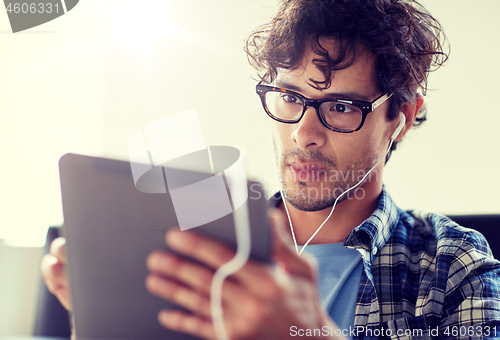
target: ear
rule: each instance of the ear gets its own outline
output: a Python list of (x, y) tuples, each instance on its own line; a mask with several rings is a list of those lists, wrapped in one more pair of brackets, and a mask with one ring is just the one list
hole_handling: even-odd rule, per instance
[(400, 141), (403, 138), (413, 125), (418, 114), (423, 105), (424, 99), (421, 94), (416, 94), (415, 102), (411, 103), (412, 102), (407, 102), (403, 104), (400, 111), (405, 115), (406, 121), (405, 125), (402, 130), (399, 134), (395, 141), (396, 142)]

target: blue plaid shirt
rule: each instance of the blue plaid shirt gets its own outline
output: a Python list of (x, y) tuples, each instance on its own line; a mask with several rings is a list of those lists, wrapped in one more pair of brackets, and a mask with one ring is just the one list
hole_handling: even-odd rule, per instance
[(493, 256), (485, 239), (479, 232), (460, 226), (445, 216), (417, 211), (404, 211), (398, 208), (384, 189), (380, 197), (378, 206), (371, 216), (349, 234), (344, 243), (346, 247), (357, 249), (362, 255), (364, 267), (361, 277), (353, 329), (346, 335), (355, 339), (433, 339), (483, 339), (500, 338), (500, 264)]

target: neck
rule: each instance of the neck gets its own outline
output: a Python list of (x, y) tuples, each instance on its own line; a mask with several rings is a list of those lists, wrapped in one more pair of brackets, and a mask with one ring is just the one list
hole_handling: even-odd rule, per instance
[[(377, 206), (379, 197), (382, 191), (382, 182), (366, 182), (361, 187), (364, 194), (362, 198), (358, 193), (359, 199), (355, 196), (353, 191), (347, 194), (347, 198), (337, 204), (333, 213), (326, 223), (309, 244), (339, 243), (344, 241), (350, 232), (370, 216), (375, 210)], [(323, 210), (313, 212), (309, 212), (296, 209), (288, 203), (286, 203), (293, 226), (293, 228), (298, 245), (304, 245), (330, 214), (332, 207), (327, 208)], [(282, 201), (280, 208), (286, 216), (286, 212)], [(288, 224), (288, 230), (291, 230)]]

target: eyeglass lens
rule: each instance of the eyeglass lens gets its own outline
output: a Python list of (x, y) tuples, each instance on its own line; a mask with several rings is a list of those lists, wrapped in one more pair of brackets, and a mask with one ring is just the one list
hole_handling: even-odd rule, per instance
[[(359, 107), (338, 101), (326, 101), (321, 104), (319, 108), (321, 115), (328, 125), (335, 128), (346, 130), (356, 129), (361, 124), (363, 115)], [(286, 121), (293, 122), (297, 122), (300, 118), (304, 109), (303, 100), (295, 95), (286, 93), (269, 91), (265, 94), (266, 105), (270, 113), (277, 118)]]

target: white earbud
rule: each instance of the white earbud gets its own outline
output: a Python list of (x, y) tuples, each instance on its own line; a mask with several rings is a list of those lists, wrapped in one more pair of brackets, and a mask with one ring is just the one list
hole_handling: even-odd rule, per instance
[(406, 122), (406, 120), (405, 116), (401, 111), (400, 113), (400, 117), (401, 117), (399, 125), (397, 127), (391, 137), (391, 141), (393, 141), (397, 138), (399, 134), (402, 130)]

